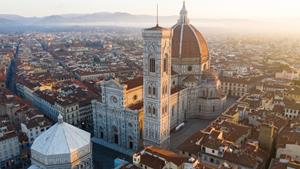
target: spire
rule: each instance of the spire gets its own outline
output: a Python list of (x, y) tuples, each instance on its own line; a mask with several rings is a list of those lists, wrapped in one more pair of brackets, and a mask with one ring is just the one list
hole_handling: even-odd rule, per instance
[(158, 4), (157, 4), (156, 17), (156, 26), (158, 27), (159, 26), (158, 13)]
[(63, 122), (63, 117), (60, 113), (57, 118), (58, 120), (58, 124), (64, 123)]
[(183, 1), (183, 5), (181, 10), (180, 13), (180, 17), (178, 21), (178, 24), (189, 24), (189, 20), (187, 16), (188, 12), (186, 9), (185, 2), (186, 1)]

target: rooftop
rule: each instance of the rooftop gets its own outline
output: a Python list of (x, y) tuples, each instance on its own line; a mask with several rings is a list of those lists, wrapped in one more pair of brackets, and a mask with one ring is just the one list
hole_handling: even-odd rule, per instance
[(90, 133), (87, 132), (62, 121), (62, 117), (60, 115), (59, 117), (59, 122), (57, 123), (39, 136), (34, 142), (31, 148), (33, 150), (47, 156), (63, 154), (70, 154), (75, 151), (85, 146), (90, 144)]

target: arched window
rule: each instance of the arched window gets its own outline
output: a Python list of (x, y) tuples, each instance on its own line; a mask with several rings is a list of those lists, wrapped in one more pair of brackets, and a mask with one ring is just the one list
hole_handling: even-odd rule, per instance
[(152, 90), (154, 91), (152, 91), (154, 96), (156, 95), (156, 88), (154, 86)]
[(151, 106), (148, 106), (148, 113), (151, 114)]
[(152, 89), (149, 85), (148, 90), (148, 94), (151, 95), (152, 93)]
[(156, 113), (156, 108), (154, 106), (152, 109), (152, 113), (155, 117)]
[(116, 133), (118, 133), (118, 128), (115, 126), (111, 127), (113, 128), (113, 132)]
[(100, 138), (103, 139), (104, 138), (104, 134), (103, 127), (101, 125), (99, 128), (100, 134)]
[(155, 59), (154, 58), (150, 58), (149, 63), (150, 61), (149, 68), (150, 73), (151, 72), (155, 72)]
[(163, 72), (167, 72), (167, 58), (164, 58), (163, 65)]
[(133, 142), (133, 138), (134, 137), (130, 136), (128, 138), (129, 149), (133, 149), (133, 144), (134, 146)]
[(211, 107), (213, 108), (213, 112), (215, 112), (215, 106)]
[(133, 124), (129, 122), (128, 125), (129, 127), (133, 127)]

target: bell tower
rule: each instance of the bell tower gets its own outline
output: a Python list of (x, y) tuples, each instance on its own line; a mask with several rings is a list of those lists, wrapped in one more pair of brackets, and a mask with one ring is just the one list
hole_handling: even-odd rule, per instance
[(169, 99), (171, 87), (171, 43), (172, 31), (171, 29), (163, 28), (157, 24), (155, 27), (143, 30), (144, 47), (143, 68), (143, 72), (144, 80), (143, 84), (144, 90), (144, 132), (143, 137), (145, 146), (149, 145), (153, 145), (161, 147), (169, 147), (170, 129)]

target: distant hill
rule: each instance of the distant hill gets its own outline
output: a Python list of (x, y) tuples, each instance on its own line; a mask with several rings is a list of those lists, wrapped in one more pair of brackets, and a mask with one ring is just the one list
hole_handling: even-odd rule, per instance
[(4, 18), (0, 18), (0, 24), (11, 25), (9, 24), (14, 24), (17, 22), (15, 22), (12, 20), (11, 20)]
[[(16, 23), (28, 25), (37, 24), (37, 25), (42, 24), (46, 24), (50, 25), (55, 24), (55, 25), (60, 24), (73, 24), (94, 23), (109, 22), (113, 23), (117, 22), (124, 23), (128, 22), (131, 23), (136, 22), (134, 23), (145, 22), (155, 22), (155, 16), (145, 15), (133, 15), (128, 13), (120, 12), (113, 13), (105, 12), (98, 12), (100, 13), (84, 14), (72, 14), (58, 15), (54, 15), (42, 17), (26, 17), (15, 15), (1, 15), (0, 13), (0, 18), (4, 20), (0, 20), (0, 24), (5, 24), (9, 21), (12, 21)], [(161, 22), (165, 22), (176, 21), (177, 17), (178, 16), (163, 16), (161, 17), (160, 18)], [(7, 19), (7, 21), (5, 20), (3, 19)]]
[[(118, 26), (133, 27), (142, 28), (152, 26), (156, 23), (156, 16), (146, 15), (134, 15), (129, 13), (121, 12), (112, 13), (108, 12), (98, 12), (100, 13), (82, 14), (73, 14), (53, 15), (42, 17), (25, 17), (17, 15), (12, 15), (0, 14), (0, 31), (4, 30), (3, 27), (7, 31), (22, 31), (22, 28), (29, 28), (26, 30), (30, 30), (33, 28), (46, 28), (54, 26)], [(258, 20), (256, 19), (252, 20), (248, 19), (215, 19), (195, 18), (191, 18), (192, 24), (198, 27), (202, 27), (200, 31), (204, 29), (211, 31), (217, 30), (223, 32), (234, 32), (238, 31), (247, 32), (276, 32), (280, 31), (284, 33), (291, 33), (296, 32), (300, 33), (300, 18), (294, 18), (286, 19), (282, 18), (281, 20), (262, 19)], [(162, 26), (167, 26), (169, 27), (175, 24), (179, 16), (160, 16), (159, 21)]]

